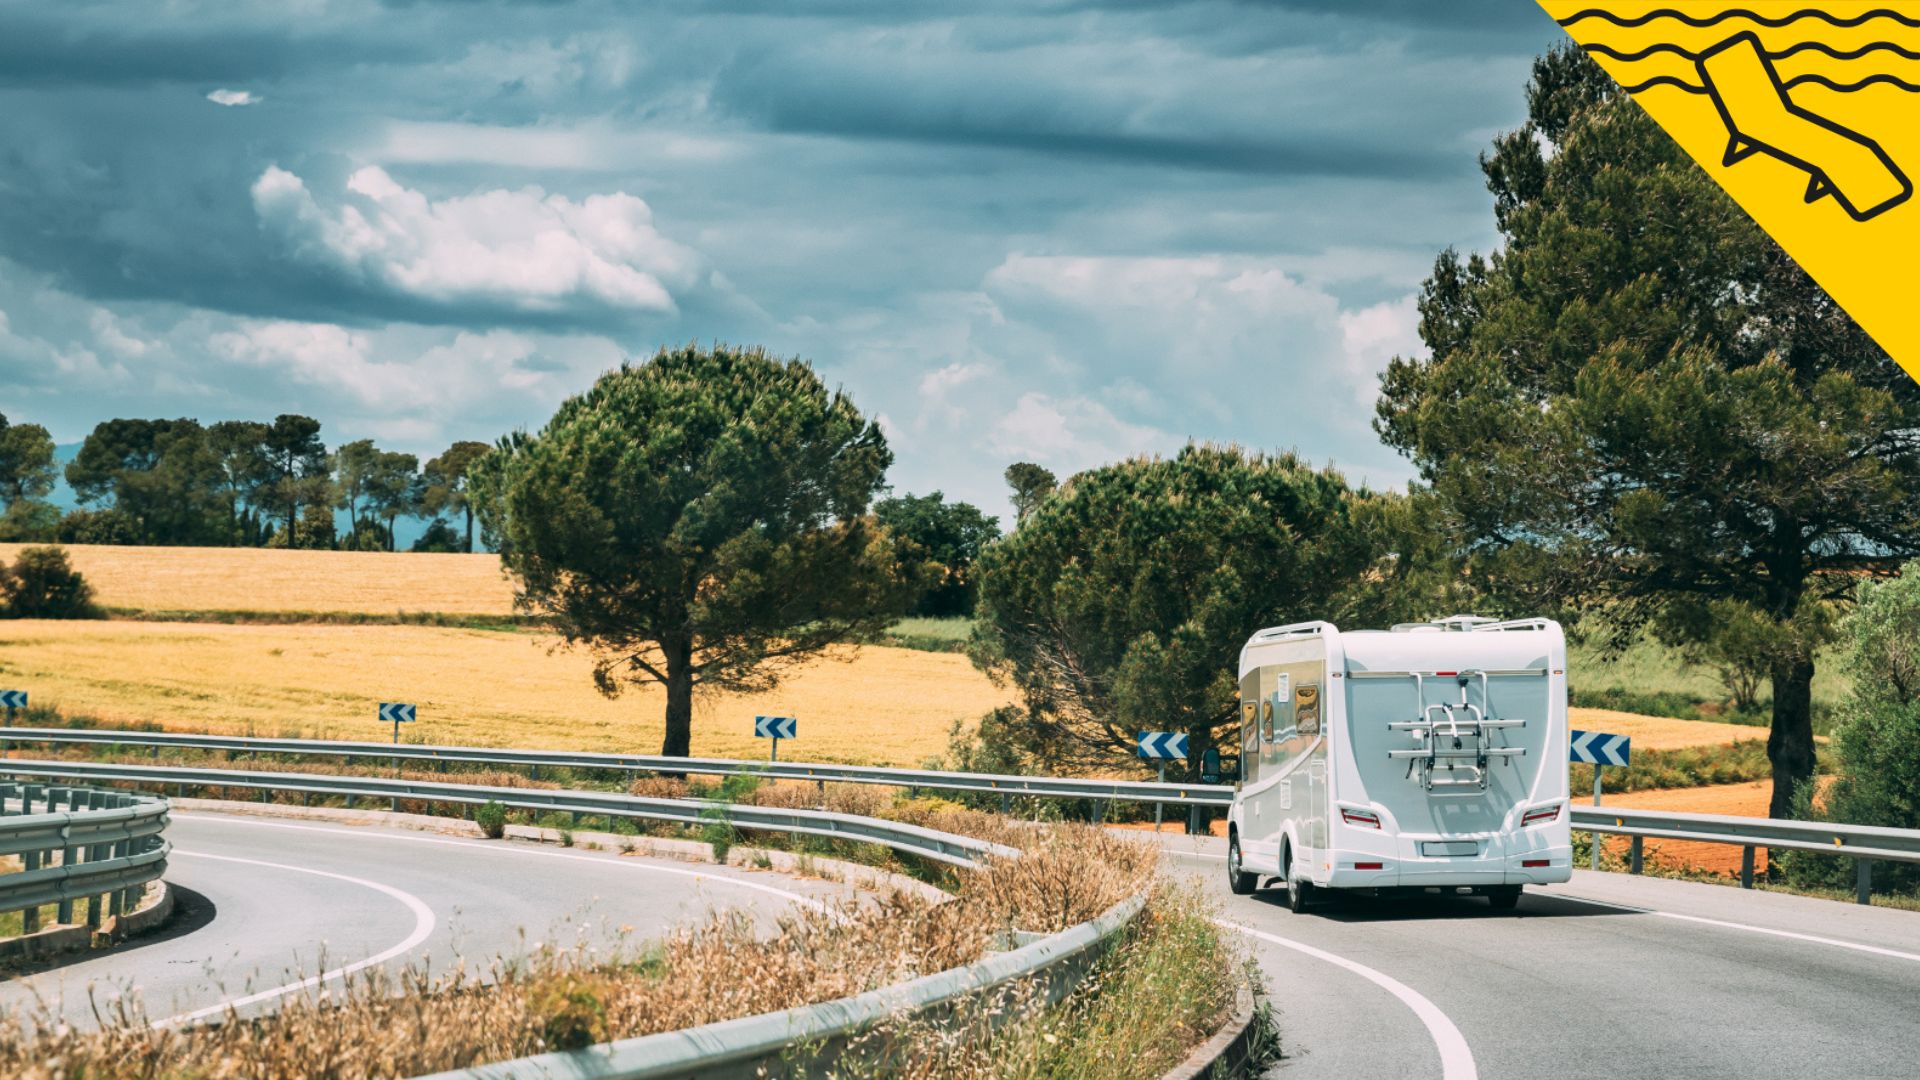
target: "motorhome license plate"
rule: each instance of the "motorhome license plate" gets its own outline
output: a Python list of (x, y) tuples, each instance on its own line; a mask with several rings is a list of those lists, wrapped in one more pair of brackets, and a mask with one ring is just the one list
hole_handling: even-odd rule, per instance
[(1474, 841), (1429, 841), (1422, 843), (1422, 854), (1426, 856), (1470, 856), (1478, 853), (1478, 843)]

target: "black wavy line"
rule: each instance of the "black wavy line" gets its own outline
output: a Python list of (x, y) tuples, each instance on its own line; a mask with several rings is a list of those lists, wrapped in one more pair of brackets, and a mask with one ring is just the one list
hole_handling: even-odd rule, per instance
[[(1893, 85), (1910, 92), (1920, 92), (1920, 84), (1911, 83), (1888, 74), (1876, 74), (1852, 83), (1838, 83), (1824, 76), (1816, 74), (1805, 74), (1783, 82), (1783, 88), (1789, 90), (1804, 84), (1817, 84), (1838, 92), (1852, 92), (1874, 84)], [(1690, 94), (1708, 94), (1706, 86), (1689, 83), (1678, 77), (1663, 75), (1651, 78), (1643, 82), (1622, 87), (1626, 93), (1635, 94), (1657, 86), (1670, 86)]]
[(1708, 94), (1705, 86), (1688, 83), (1678, 77), (1662, 75), (1652, 78), (1640, 83), (1622, 88), (1629, 94), (1636, 94), (1656, 86), (1671, 86), (1691, 94)]
[(1822, 75), (1809, 73), (1794, 77), (1783, 84), (1786, 89), (1809, 83), (1821, 85), (1838, 92), (1852, 92), (1873, 84), (1884, 84), (1896, 86), (1903, 90), (1920, 93), (1920, 84), (1911, 83), (1889, 74), (1876, 74), (1852, 83), (1838, 83)]
[(1749, 19), (1761, 26), (1777, 28), (1802, 19), (1817, 19), (1839, 28), (1857, 27), (1877, 18), (1886, 18), (1912, 28), (1920, 28), (1920, 20), (1890, 9), (1875, 9), (1850, 18), (1841, 18), (1817, 9), (1800, 10), (1779, 18), (1770, 18), (1748, 9), (1730, 9), (1706, 18), (1695, 17), (1674, 9), (1657, 9), (1636, 17), (1623, 17), (1605, 9), (1584, 9), (1557, 21), (1564, 27), (1588, 18), (1598, 18), (1624, 28), (1640, 27), (1661, 18), (1672, 18), (1694, 28), (1710, 27), (1735, 18)]
[[(1805, 51), (1817, 51), (1837, 60), (1855, 60), (1873, 52), (1890, 52), (1910, 60), (1920, 60), (1920, 53), (1889, 42), (1876, 42), (1851, 51), (1839, 50), (1820, 42), (1800, 42), (1783, 50), (1761, 52), (1764, 57), (1774, 60), (1784, 59)], [(1658, 43), (1637, 51), (1628, 52), (1602, 44), (1583, 45), (1586, 52), (1625, 62), (1644, 60), (1655, 54), (1669, 53), (1691, 61), (1698, 61), (1701, 51), (1691, 51), (1670, 43)]]

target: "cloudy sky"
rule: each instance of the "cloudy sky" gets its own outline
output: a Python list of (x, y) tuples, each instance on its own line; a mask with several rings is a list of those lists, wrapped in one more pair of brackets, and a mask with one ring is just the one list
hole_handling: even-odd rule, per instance
[(940, 489), (1003, 513), (1002, 468), (1033, 459), (1062, 473), (1199, 438), (1298, 450), (1379, 484), (1409, 472), (1369, 431), (1374, 375), (1390, 356), (1418, 349), (1411, 298), (1439, 248), (1488, 248), (1492, 214), (1474, 159), (1495, 132), (1520, 122), (1528, 62), (1559, 33), (1531, 0), (995, 1), (959, 5), (911, 0), (725, 0), (709, 3), (286, 0), (254, 4), (192, 0), (0, 0), (0, 413), (46, 424), (64, 444), (109, 416), (320, 417), (330, 443), (363, 436), (419, 453), (543, 422), (555, 405), (623, 358), (689, 339), (755, 343), (809, 359), (886, 425), (897, 453), (896, 491)]

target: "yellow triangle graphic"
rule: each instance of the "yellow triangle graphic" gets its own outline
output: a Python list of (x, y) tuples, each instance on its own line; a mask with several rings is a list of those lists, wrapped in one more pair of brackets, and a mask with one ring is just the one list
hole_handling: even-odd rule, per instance
[(1545, 10), (1645, 108), (1691, 156), (1917, 380), (1920, 372), (1920, 201), (1912, 197), (1920, 168), (1920, 3), (1913, 0), (1741, 0), (1540, 0)]

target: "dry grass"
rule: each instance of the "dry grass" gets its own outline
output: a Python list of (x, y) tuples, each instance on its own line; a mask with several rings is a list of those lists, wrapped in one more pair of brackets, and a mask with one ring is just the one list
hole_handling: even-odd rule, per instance
[(789, 915), (771, 938), (757, 938), (749, 922), (727, 915), (673, 934), (657, 945), (609, 960), (579, 953), (538, 952), (525, 964), (500, 964), (483, 973), (372, 975), (341, 989), (291, 999), (270, 1018), (183, 1031), (151, 1030), (136, 1000), (116, 1004), (100, 1030), (73, 1029), (45, 1017), (13, 1013), (0, 1018), (0, 1074), (25, 1080), (181, 1076), (213, 1080), (236, 1078), (409, 1076), (601, 1041), (676, 1029), (838, 998), (970, 962), (1009, 927), (1050, 933), (1096, 915), (1150, 882), (1158, 860), (1155, 850), (1080, 826), (1027, 835), (1027, 854), (971, 875), (961, 895), (939, 905), (907, 892), (829, 913), (805, 910)]
[[(513, 590), (502, 574), (498, 556), (487, 554), (345, 552), (276, 549), (63, 545), (73, 562), (95, 588), (97, 602), (107, 607), (163, 611), (285, 611), (390, 614), (428, 612), (480, 615), (511, 615)], [(0, 557), (11, 560), (23, 545), (0, 544)]]
[[(392, 731), (374, 720), (379, 701), (408, 701), (419, 705), (419, 721), (402, 732), (409, 741), (621, 752), (658, 752), (663, 732), (664, 693), (658, 687), (638, 688), (610, 701), (594, 691), (587, 656), (552, 649), (553, 639), (525, 633), (405, 626), (288, 625), (282, 626), (116, 622), (48, 622), (0, 620), (0, 680), (32, 689), (35, 702), (114, 725), (152, 721), (168, 729), (226, 734), (384, 739)], [(765, 757), (768, 743), (752, 736), (753, 715), (775, 713), (800, 717), (800, 738), (781, 747), (783, 757), (913, 766), (943, 750), (953, 721), (970, 721), (1011, 699), (958, 655), (867, 646), (802, 668), (777, 690), (761, 695), (717, 694), (697, 699), (692, 750), (697, 756)]]
[(1631, 736), (1633, 750), (1669, 750), (1702, 746), (1725, 746), (1764, 737), (1764, 732), (1751, 726), (1656, 717), (1612, 710), (1576, 707), (1569, 709), (1570, 726), (1576, 729)]

